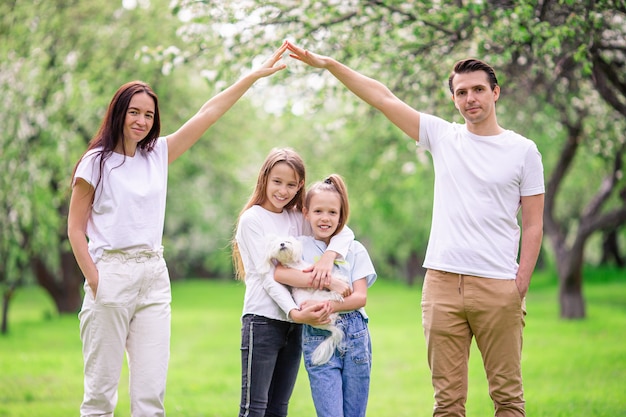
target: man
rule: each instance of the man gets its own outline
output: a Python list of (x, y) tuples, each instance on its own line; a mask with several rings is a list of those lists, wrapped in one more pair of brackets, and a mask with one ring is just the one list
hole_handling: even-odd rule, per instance
[[(473, 59), (459, 61), (448, 79), (453, 102), (465, 120), (463, 125), (448, 122), (434, 116), (419, 112), (400, 100), (384, 85), (351, 69), (331, 58), (314, 54), (288, 42), (291, 56), (314, 67), (326, 69), (360, 98), (377, 109), (432, 155), (435, 171), (435, 186), (431, 232), (424, 265), (427, 270), (422, 294), (422, 317), (435, 396), (434, 416), (464, 416), (467, 393), (467, 369), (471, 342), (474, 337), (481, 352), (496, 417), (525, 416), (521, 368), (522, 333), (524, 328), (525, 298), (540, 249), (543, 232), (544, 183), (541, 156), (533, 142), (498, 125), (495, 106), (501, 92), (494, 70), (484, 62)], [(521, 207), (522, 218), (521, 249), (517, 214)]]

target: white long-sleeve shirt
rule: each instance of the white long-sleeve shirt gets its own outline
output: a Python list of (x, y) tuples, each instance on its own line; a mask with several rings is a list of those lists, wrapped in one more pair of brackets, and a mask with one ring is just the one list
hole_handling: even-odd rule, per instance
[[(267, 273), (267, 243), (273, 237), (311, 235), (310, 225), (305, 221), (301, 212), (293, 210), (284, 210), (280, 213), (271, 212), (256, 204), (244, 212), (240, 218), (235, 237), (242, 259), (245, 271), (245, 282), (246, 288), (242, 315), (249, 314), (254, 314), (277, 320), (291, 321), (288, 315), (291, 310), (298, 308), (288, 288), (273, 279), (273, 268)], [(355, 235), (349, 228), (345, 227), (340, 233), (332, 238), (328, 249), (333, 251), (345, 258)]]

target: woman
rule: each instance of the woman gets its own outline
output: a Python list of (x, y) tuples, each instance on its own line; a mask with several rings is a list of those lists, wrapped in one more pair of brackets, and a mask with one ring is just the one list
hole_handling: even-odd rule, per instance
[(284, 64), (276, 65), (287, 47), (284, 43), (263, 65), (205, 103), (198, 112), (173, 134), (160, 138), (160, 116), (157, 97), (148, 85), (138, 80), (122, 85), (113, 97), (99, 130), (74, 170), (68, 222), (68, 236), (76, 259), (85, 277), (85, 296), (79, 317), (84, 361), (84, 395), (80, 416), (112, 416), (117, 402), (117, 389), (125, 350), (129, 359), (131, 415), (148, 417), (165, 416), (164, 397), (169, 356), (171, 292), (167, 268), (162, 255), (162, 237), (164, 223), (168, 165), (184, 153), (258, 80), (285, 68)]

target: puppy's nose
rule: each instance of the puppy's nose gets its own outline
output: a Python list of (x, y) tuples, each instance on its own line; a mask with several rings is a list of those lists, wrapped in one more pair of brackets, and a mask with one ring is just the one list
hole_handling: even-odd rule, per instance
[(281, 248), (284, 247), (285, 247), (285, 243), (283, 242), (280, 243)]

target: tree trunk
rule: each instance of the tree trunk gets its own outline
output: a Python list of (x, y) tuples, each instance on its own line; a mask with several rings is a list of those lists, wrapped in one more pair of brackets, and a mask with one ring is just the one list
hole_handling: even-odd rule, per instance
[(559, 292), (560, 310), (560, 317), (566, 319), (582, 319), (586, 317), (585, 305), (583, 296), (582, 295), (582, 291), (581, 278), (576, 278), (572, 277), (565, 282), (561, 281)]
[(420, 277), (420, 281), (424, 281), (423, 280), (426, 270), (422, 267), (424, 260), (414, 249), (410, 254), (410, 255), (406, 262), (406, 278), (407, 282), (410, 286), (414, 285), (417, 278)]
[(4, 335), (8, 333), (8, 313), (10, 302), (14, 294), (15, 290), (18, 285), (17, 282), (12, 282), (3, 294), (2, 309), (2, 315), (0, 329), (0, 333)]
[(613, 261), (619, 268), (623, 268), (626, 264), (624, 259), (620, 252), (616, 229), (613, 229), (603, 234), (602, 255), (601, 264), (609, 264)]
[(80, 310), (82, 299), (82, 294), (81, 289), (83, 281), (83, 276), (71, 252), (63, 252), (61, 255), (61, 276), (59, 280), (55, 273), (48, 268), (42, 258), (36, 256), (33, 260), (33, 268), (38, 282), (50, 295), (53, 299), (59, 313), (74, 313)]
[(562, 254), (557, 257), (557, 265), (559, 280), (560, 317), (566, 319), (582, 319), (586, 317), (585, 304), (582, 292), (582, 286), (583, 280), (582, 267), (583, 251), (572, 250), (566, 255)]

